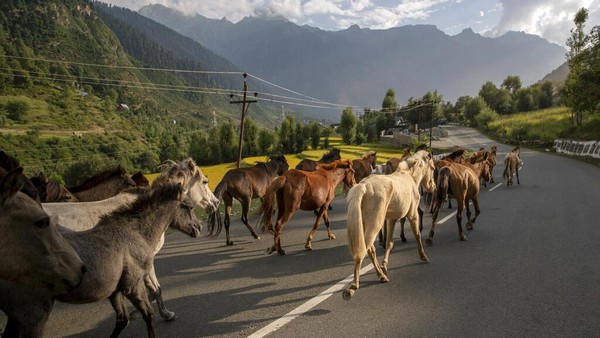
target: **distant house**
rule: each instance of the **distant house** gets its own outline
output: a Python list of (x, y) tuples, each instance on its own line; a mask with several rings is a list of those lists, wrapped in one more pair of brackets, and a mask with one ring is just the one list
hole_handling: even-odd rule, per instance
[(117, 111), (121, 111), (120, 112), (124, 111), (128, 111), (131, 109), (128, 106), (128, 105), (122, 103), (117, 106)]

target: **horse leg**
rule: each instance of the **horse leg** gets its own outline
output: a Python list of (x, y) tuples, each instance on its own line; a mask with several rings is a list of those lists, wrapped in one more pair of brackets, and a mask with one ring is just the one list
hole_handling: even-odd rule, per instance
[[(312, 250), (311, 242), (317, 229), (320, 224), (320, 221), (323, 216), (326, 212), (326, 208), (327, 208), (324, 204), (319, 210), (314, 225), (307, 238), (306, 244), (305, 245), (305, 249), (310, 250)], [(330, 233), (329, 226), (327, 226), (328, 230)]]
[(267, 252), (269, 254), (276, 250), (279, 255), (284, 255), (287, 253), (282, 249), (281, 244), (281, 236), (282, 230), (285, 225), (289, 221), (291, 217), (297, 209), (297, 207), (289, 212), (286, 212), (282, 215), (278, 215), (278, 219), (274, 229), (274, 244)]
[(134, 285), (130, 293), (125, 295), (141, 314), (146, 324), (149, 338), (156, 338), (156, 333), (154, 321), (154, 312), (152, 306), (149, 302), (145, 284), (141, 280), (138, 284)]
[(464, 241), (468, 240), (467, 239), (463, 232), (462, 223), (462, 213), (466, 199), (464, 198), (457, 198), (457, 212), (456, 217), (459, 234), (459, 240)]
[(347, 301), (351, 299), (351, 298), (358, 289), (359, 287), (360, 268), (361, 268), (364, 257), (360, 257), (362, 258), (358, 258), (354, 259), (354, 277), (352, 282), (347, 290), (343, 291), (342, 296), (343, 299)]
[(517, 182), (520, 186), (519, 173), (518, 162), (515, 169), (516, 179), (517, 177)]
[(123, 294), (118, 291), (109, 296), (109, 300), (116, 314), (116, 323), (112, 333), (111, 334), (110, 338), (118, 337), (122, 331), (127, 326), (129, 322), (129, 318), (124, 300)]
[[(242, 217), (241, 219), (242, 221), (255, 239), (260, 239), (260, 238), (253, 228), (249, 225), (248, 218), (248, 214), (250, 207), (251, 202), (251, 198), (245, 198), (241, 201), (242, 207)], [(230, 245), (233, 245), (232, 241)]]
[[(394, 245), (393, 240), (393, 236), (388, 236), (387, 238), (385, 252), (383, 260), (381, 266), (384, 274), (386, 275), (388, 274), (387, 267), (389, 259), (389, 256)], [(395, 226), (397, 219), (386, 219), (386, 223), (387, 233), (393, 234)]]
[(465, 202), (466, 216), (467, 216), (466, 229), (469, 230), (473, 230), (473, 224), (471, 216), (472, 216), (471, 210), (469, 205), (469, 201), (468, 198)]
[(379, 245), (383, 248), (385, 248), (387, 235), (386, 232), (386, 225), (385, 220), (382, 229), (379, 231), (378, 236)]
[(480, 213), (480, 210), (478, 202), (478, 198), (476, 195), (472, 200), (474, 206), (475, 212), (475, 216), (471, 221), (470, 219), (471, 225), (471, 231), (477, 218)]
[(401, 232), (400, 234), (401, 240), (402, 242), (406, 242), (407, 240), (405, 236), (404, 230), (404, 226), (406, 221), (406, 218), (404, 217), (400, 219)]
[(232, 204), (233, 202), (231, 194), (230, 196), (227, 192), (223, 194), (223, 199), (225, 206), (224, 224), (226, 233), (226, 245), (229, 246), (233, 245), (233, 243), (230, 239), (230, 234), (229, 230), (230, 224), (230, 216), (232, 208)]
[(374, 245), (372, 244), (367, 250), (367, 252), (372, 262), (375, 269), (380, 282), (385, 283), (389, 281), (387, 274), (379, 263), (376, 257), (376, 250)]
[(328, 238), (331, 240), (336, 239), (336, 237), (334, 233), (332, 231), (330, 227), (330, 222), (327, 211), (324, 212), (323, 217), (325, 223), (328, 234)]
[(154, 264), (152, 264), (151, 270), (144, 278), (145, 284), (149, 291), (149, 299), (151, 303), (155, 299), (157, 303), (159, 311), (160, 316), (167, 322), (177, 319), (177, 318), (174, 312), (168, 310), (165, 305), (162, 296), (162, 290), (158, 281), (155, 273)]
[(440, 203), (436, 203), (436, 205), (433, 210), (432, 215), (432, 223), (430, 231), (426, 240), (427, 245), (432, 245), (433, 243), (433, 238), (435, 233), (436, 223), (437, 219), (439, 215), (439, 211), (441, 206), (441, 201)]
[(418, 250), (421, 261), (427, 262), (429, 261), (427, 255), (425, 254), (423, 245), (421, 239), (421, 231), (419, 221), (422, 217), (422, 211), (419, 207), (417, 210), (417, 214), (415, 216), (414, 212), (410, 213), (407, 217), (411, 226), (412, 231), (417, 243)]

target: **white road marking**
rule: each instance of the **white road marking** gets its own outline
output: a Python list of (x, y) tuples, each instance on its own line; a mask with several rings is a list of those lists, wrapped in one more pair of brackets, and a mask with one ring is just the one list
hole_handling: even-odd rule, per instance
[[(261, 338), (279, 329), (294, 319), (302, 315), (310, 310), (314, 307), (342, 289), (354, 279), (354, 275), (352, 274), (321, 293), (288, 313), (282, 317), (278, 319), (251, 335), (247, 338)], [(360, 276), (368, 272), (374, 268), (371, 262), (370, 264), (364, 267), (360, 271)]]
[(490, 189), (489, 190), (489, 191), (493, 191), (494, 190), (500, 186), (504, 184), (502, 183), (501, 183), (497, 184), (497, 185)]

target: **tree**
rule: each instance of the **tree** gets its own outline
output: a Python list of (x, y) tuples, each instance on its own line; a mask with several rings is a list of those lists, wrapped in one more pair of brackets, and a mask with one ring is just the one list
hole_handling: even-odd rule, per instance
[(280, 150), (284, 153), (293, 153), (295, 142), (295, 138), (294, 127), (295, 121), (292, 115), (287, 115), (282, 123), (279, 133)]
[(321, 133), (319, 124), (316, 122), (312, 122), (309, 126), (310, 141), (311, 147), (314, 151), (315, 150), (317, 149), (320, 143)]
[(350, 107), (343, 110), (342, 114), (340, 124), (338, 128), (340, 134), (342, 138), (342, 141), (346, 144), (352, 144), (355, 142), (356, 132), (357, 118)]
[(276, 139), (276, 134), (272, 133), (265, 129), (261, 129), (259, 132), (258, 137), (258, 147), (261, 155), (262, 154), (270, 154), (275, 151), (274, 150), (275, 143)]
[(551, 107), (552, 105), (554, 91), (554, 87), (551, 81), (546, 81), (540, 86), (540, 90), (538, 98), (538, 106), (540, 109), (547, 108)]
[(489, 127), (488, 128), (489, 123), (499, 118), (499, 115), (490, 108), (488, 107), (484, 107), (480, 113), (475, 116), (474, 120), (476, 125), (481, 128), (488, 129)]
[(501, 88), (497, 88), (491, 81), (487, 81), (482, 87), (479, 92), (479, 96), (480, 96), (484, 99), (488, 106), (494, 110), (498, 113), (502, 115), (510, 114), (514, 112), (514, 106), (512, 98), (510, 93), (507, 89)]
[(522, 112), (526, 112), (531, 111), (537, 109), (536, 101), (534, 99), (533, 90), (530, 88), (523, 88), (518, 90), (516, 95), (517, 99), (517, 107), (518, 111)]
[(384, 97), (382, 104), (382, 111), (394, 111), (397, 109), (398, 105), (395, 98), (395, 91), (391, 88), (389, 89), (388, 89)]
[(475, 119), (477, 115), (487, 108), (490, 108), (482, 97), (479, 96), (466, 101), (463, 112), (463, 114), (466, 120), (472, 122), (470, 123), (475, 123)]
[(584, 51), (588, 42), (589, 38), (584, 31), (585, 23), (588, 17), (588, 12), (585, 8), (581, 8), (576, 14), (574, 20), (575, 28), (571, 30), (571, 34), (566, 43), (570, 49), (567, 54), (567, 61), (570, 71), (566, 81), (564, 90), (565, 96), (565, 102), (567, 106), (571, 108), (573, 112), (572, 117), (572, 124), (576, 124), (578, 127), (582, 127), (583, 113), (585, 106), (584, 102), (586, 101), (585, 95), (587, 95), (585, 87), (581, 80), (583, 69), (583, 59)]
[(11, 100), (6, 104), (5, 108), (7, 112), (7, 116), (14, 121), (24, 122), (26, 116), (29, 109), (29, 105), (26, 101), (20, 100)]
[(514, 99), (515, 98), (518, 91), (522, 87), (522, 83), (520, 77), (515, 75), (516, 76), (508, 76), (503, 82), (501, 87), (508, 90), (513, 98)]
[(306, 146), (308, 138), (308, 129), (306, 129), (303, 125), (301, 121), (297, 121), (295, 129), (294, 148), (294, 153), (300, 153), (306, 149)]
[(247, 119), (245, 122), (243, 142), (243, 156), (253, 156), (258, 155), (258, 145), (257, 141), (258, 135), (258, 127), (255, 122), (251, 119)]

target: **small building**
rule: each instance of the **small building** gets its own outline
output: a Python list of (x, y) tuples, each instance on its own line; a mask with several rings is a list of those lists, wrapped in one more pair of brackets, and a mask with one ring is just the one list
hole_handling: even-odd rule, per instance
[(127, 104), (121, 103), (122, 104), (118, 104), (117, 109), (117, 111), (121, 111), (119, 112), (125, 111), (129, 111), (130, 109)]

